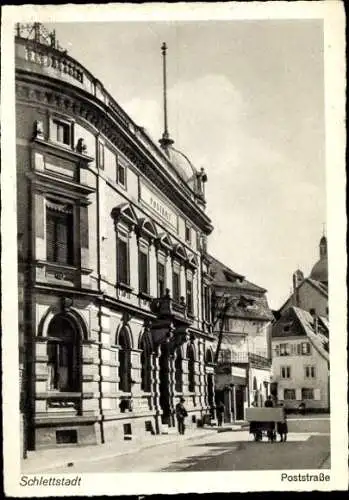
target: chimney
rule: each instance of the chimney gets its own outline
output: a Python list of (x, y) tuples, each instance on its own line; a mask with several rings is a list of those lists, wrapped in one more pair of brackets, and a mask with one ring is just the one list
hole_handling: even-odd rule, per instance
[(297, 271), (293, 273), (293, 286), (294, 302), (297, 307), (299, 307), (300, 303), (299, 293), (298, 288), (301, 283), (304, 279), (304, 276), (302, 272), (298, 269)]

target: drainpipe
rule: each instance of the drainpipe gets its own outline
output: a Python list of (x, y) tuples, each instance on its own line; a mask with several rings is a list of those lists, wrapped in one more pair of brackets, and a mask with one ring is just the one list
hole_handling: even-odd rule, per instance
[[(99, 403), (100, 424), (101, 442), (103, 443), (105, 442), (104, 433), (103, 414), (102, 401), (102, 362), (101, 364), (102, 356), (102, 312), (101, 310), (103, 303), (100, 303), (99, 308), (99, 338), (98, 349), (99, 361), (98, 365), (99, 385), (99, 395), (98, 399)], [(96, 220), (97, 222), (96, 226), (97, 240), (97, 266), (98, 286), (98, 290), (101, 294), (101, 249), (100, 220), (100, 188), (99, 169), (96, 178), (96, 191), (97, 195), (96, 199), (97, 203), (97, 216)]]
[[(102, 318), (101, 309), (102, 305), (99, 301), (98, 320), (99, 329), (98, 346), (98, 374), (99, 378), (98, 385), (98, 404), (100, 424), (100, 428), (101, 442), (104, 443), (105, 442), (104, 435), (103, 418), (102, 399), (102, 367), (101, 363), (102, 355)], [(96, 161), (97, 174), (91, 170), (91, 171), (96, 177), (96, 228), (97, 256), (97, 274), (98, 292), (101, 293), (101, 252), (100, 248), (101, 244), (100, 227), (100, 202), (99, 200), (100, 192), (99, 172)], [(97, 151), (96, 153), (96, 159), (97, 157)]]

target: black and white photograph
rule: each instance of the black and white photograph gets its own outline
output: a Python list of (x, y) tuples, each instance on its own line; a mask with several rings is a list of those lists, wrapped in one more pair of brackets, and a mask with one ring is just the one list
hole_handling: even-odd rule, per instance
[(348, 489), (348, 434), (346, 350), (345, 65), (343, 4), (338, 1), (211, 4), (75, 5), (4, 7), (2, 21), (2, 215), (2, 310), (5, 491), (20, 496), (102, 495)]

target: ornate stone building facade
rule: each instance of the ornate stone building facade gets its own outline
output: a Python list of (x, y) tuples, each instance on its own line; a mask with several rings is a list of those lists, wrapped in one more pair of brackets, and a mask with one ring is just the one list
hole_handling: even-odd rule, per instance
[(16, 69), (18, 236), (21, 393), (21, 404), (25, 433), (25, 449), (36, 449), (67, 444), (97, 443), (162, 432), (166, 426), (175, 426), (174, 408), (179, 396), (185, 397), (189, 425), (197, 425), (214, 401), (213, 372), (213, 338), (211, 330), (206, 241), (212, 230), (211, 222), (205, 213), (204, 172), (196, 170), (185, 156), (174, 148), (166, 129), (159, 148), (141, 128), (137, 126), (94, 76), (58, 46), (54, 33), (47, 33), (40, 24), (18, 26), (15, 39)]

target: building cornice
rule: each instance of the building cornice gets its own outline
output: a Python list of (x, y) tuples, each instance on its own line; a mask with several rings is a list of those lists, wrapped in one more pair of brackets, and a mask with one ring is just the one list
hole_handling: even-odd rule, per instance
[(132, 132), (125, 122), (113, 110), (100, 100), (83, 89), (74, 86), (68, 83), (43, 75), (16, 68), (16, 94), (19, 101), (34, 103), (43, 106), (57, 109), (62, 113), (85, 120), (107, 137), (112, 144), (128, 158), (139, 170), (148, 179), (172, 201), (187, 216), (202, 230), (208, 234), (214, 229), (209, 218), (196, 204), (192, 199), (194, 194), (184, 182), (170, 175), (169, 168), (165, 166), (166, 159), (155, 156), (154, 151), (137, 138), (137, 131)]

